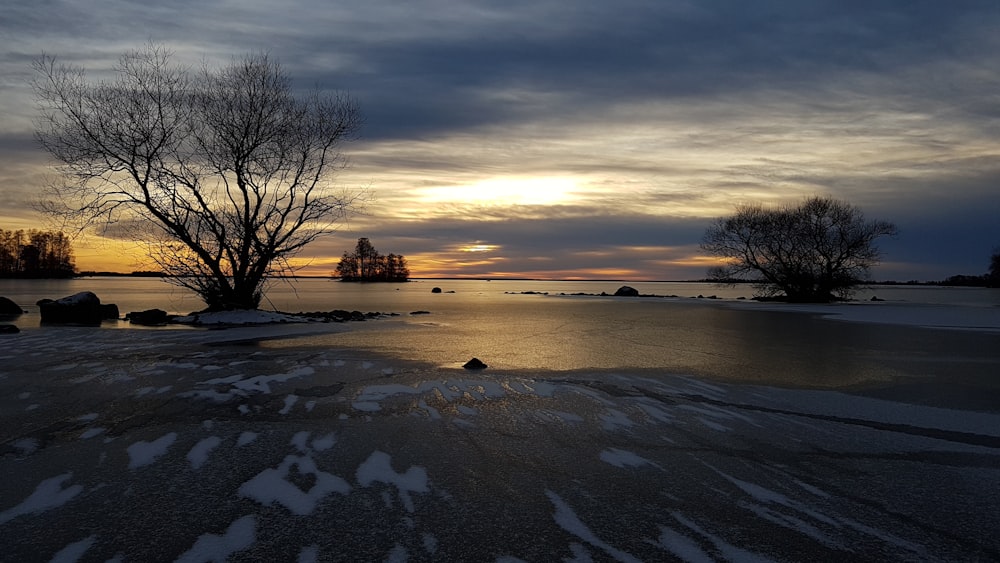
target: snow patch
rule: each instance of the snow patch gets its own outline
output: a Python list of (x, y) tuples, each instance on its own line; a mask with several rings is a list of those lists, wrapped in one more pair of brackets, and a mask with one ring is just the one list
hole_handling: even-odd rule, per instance
[(602, 421), (603, 428), (608, 431), (614, 431), (620, 428), (628, 428), (634, 426), (635, 424), (626, 414), (616, 409), (609, 409), (603, 414), (599, 415), (599, 417)]
[(257, 433), (248, 431), (243, 431), (240, 435), (237, 440), (237, 446), (242, 447), (249, 444), (253, 442), (257, 439), (258, 435)]
[(314, 439), (311, 444), (313, 449), (317, 451), (324, 451), (328, 450), (334, 446), (336, 442), (335, 434), (331, 433), (324, 436)]
[(682, 560), (689, 563), (714, 563), (715, 559), (702, 550), (696, 542), (690, 538), (672, 529), (661, 526), (661, 534), (659, 538), (659, 545), (663, 548)]
[(249, 514), (233, 522), (223, 535), (209, 534), (203, 534), (196, 541), (192, 548), (176, 559), (175, 563), (203, 563), (207, 562), (224, 563), (234, 554), (247, 549), (256, 541), (256, 518)]
[(404, 473), (396, 473), (392, 468), (390, 455), (380, 451), (374, 451), (369, 457), (357, 470), (356, 477), (361, 486), (368, 487), (377, 482), (393, 485), (398, 489), (399, 495), (406, 509), (410, 513), (414, 512), (414, 507), (410, 492), (425, 493), (429, 491), (427, 474), (425, 468), (418, 466), (412, 466)]
[(130, 458), (129, 469), (136, 469), (151, 463), (166, 453), (167, 449), (173, 444), (177, 437), (177, 432), (171, 432), (152, 442), (139, 441), (129, 446), (127, 450)]
[(546, 490), (546, 494), (556, 509), (554, 516), (556, 523), (565, 530), (589, 544), (604, 551), (614, 559), (624, 562), (639, 562), (639, 559), (608, 544), (596, 536), (579, 518), (568, 504), (554, 492)]
[(88, 537), (68, 545), (54, 555), (49, 563), (74, 563), (80, 559), (93, 545), (96, 541), (97, 537), (95, 534)]
[(600, 459), (605, 462), (620, 468), (631, 467), (640, 467), (646, 465), (655, 465), (650, 461), (634, 453), (615, 448), (611, 448), (600, 453)]
[(191, 465), (192, 469), (197, 470), (206, 462), (211, 451), (221, 443), (221, 438), (214, 436), (210, 436), (199, 441), (187, 454), (187, 458)]
[(284, 402), (284, 406), (279, 412), (279, 414), (286, 415), (290, 412), (292, 408), (298, 401), (299, 397), (293, 394), (290, 394), (285, 397)]
[(409, 555), (406, 549), (401, 545), (397, 543), (387, 555), (385, 559), (385, 563), (405, 563), (408, 561)]
[(82, 485), (74, 485), (64, 489), (61, 485), (72, 477), (72, 473), (68, 472), (42, 481), (31, 495), (18, 505), (0, 513), (0, 525), (21, 515), (36, 514), (65, 504), (83, 490)]
[[(252, 499), (266, 506), (276, 503), (282, 505), (294, 514), (301, 516), (310, 515), (324, 498), (332, 493), (349, 494), (351, 486), (341, 478), (318, 469), (313, 459), (307, 456), (288, 455), (278, 467), (266, 469), (242, 485), (239, 490), (240, 496)], [(314, 484), (308, 491), (304, 491), (296, 484), (288, 480), (293, 467), (299, 475), (313, 475)]]
[(80, 436), (81, 439), (89, 439), (97, 436), (105, 432), (106, 429), (102, 427), (94, 427), (96, 428), (91, 428), (84, 431)]
[(299, 554), (297, 559), (297, 563), (317, 563), (319, 560), (319, 548), (315, 545), (303, 547)]
[(12, 446), (20, 451), (22, 455), (29, 455), (38, 450), (40, 445), (38, 440), (34, 438), (21, 438), (12, 443)]

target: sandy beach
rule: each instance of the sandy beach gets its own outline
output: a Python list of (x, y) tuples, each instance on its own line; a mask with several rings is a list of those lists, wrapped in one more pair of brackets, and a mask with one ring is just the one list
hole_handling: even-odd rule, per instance
[[(274, 325), (216, 330), (170, 330), (43, 327), (4, 337), (0, 378), (0, 539), (4, 561), (605, 561), (1000, 560), (1000, 410), (946, 392), (948, 382), (931, 377), (888, 384), (819, 388), (740, 381), (665, 370), (533, 370), (495, 368), (474, 372), (368, 349), (317, 345), (312, 341), (394, 329), (376, 322), (357, 329), (333, 324)], [(970, 325), (961, 330), (917, 329), (911, 324), (864, 324), (865, 318), (816, 322), (877, 328), (888, 342), (909, 341), (916, 329), (932, 339), (967, 333), (977, 348), (997, 341), (998, 333)], [(981, 374), (963, 384), (993, 392), (982, 375), (997, 368), (997, 352), (982, 350), (971, 359)], [(963, 366), (956, 355), (925, 364)]]

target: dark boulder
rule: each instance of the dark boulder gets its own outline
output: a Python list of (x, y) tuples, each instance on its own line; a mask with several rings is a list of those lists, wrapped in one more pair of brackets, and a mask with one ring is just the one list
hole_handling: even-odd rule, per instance
[(16, 334), (20, 332), (19, 328), (14, 325), (5, 324), (1, 324), (0, 327), (0, 334)]
[(24, 312), (23, 309), (10, 299), (0, 296), (0, 316), (16, 316), (20, 315)]
[(105, 318), (106, 311), (101, 305), (100, 299), (93, 292), (81, 292), (58, 300), (42, 299), (38, 303), (42, 323), (66, 324), (99, 325)]
[(431, 311), (420, 310), (416, 310), (418, 311), (413, 311), (409, 314), (414, 316), (419, 315), (429, 315)]
[(120, 316), (120, 312), (118, 306), (115, 304), (101, 304), (102, 320), (117, 320)]
[(629, 286), (622, 286), (615, 292), (614, 296), (624, 296), (635, 297), (639, 296), (638, 290)]
[(483, 362), (477, 358), (473, 358), (467, 362), (462, 367), (469, 370), (480, 370), (489, 367)]
[(439, 287), (435, 287), (430, 291), (433, 293), (442, 293), (442, 289)]
[(147, 310), (129, 313), (125, 318), (132, 324), (147, 326), (159, 326), (167, 324), (169, 319), (167, 312), (159, 309), (151, 309)]

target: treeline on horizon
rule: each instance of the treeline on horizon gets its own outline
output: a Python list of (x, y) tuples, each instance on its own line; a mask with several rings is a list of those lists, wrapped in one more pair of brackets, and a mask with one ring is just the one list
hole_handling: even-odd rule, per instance
[(75, 263), (70, 238), (61, 232), (34, 230), (8, 230), (0, 229), (0, 278), (70, 278), (76, 275)]

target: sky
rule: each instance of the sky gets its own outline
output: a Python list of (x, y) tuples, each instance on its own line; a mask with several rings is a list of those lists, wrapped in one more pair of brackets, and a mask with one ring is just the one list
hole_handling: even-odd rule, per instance
[[(302, 274), (327, 275), (359, 237), (368, 237), (381, 253), (405, 254), (415, 277), (451, 277), (670, 280), (703, 278), (713, 261), (698, 245), (710, 222), (744, 203), (787, 204), (818, 194), (849, 201), (871, 218), (895, 222), (900, 235), (879, 241), (884, 260), (872, 273), (878, 280), (938, 280), (956, 274), (984, 274), (1000, 233), (1000, 2), (988, 1), (618, 0), (447, 1), (183, 0), (153, 4), (123, 0), (16, 0), (0, 14), (0, 229), (45, 227), (31, 203), (52, 173), (52, 162), (32, 139), (35, 105), (30, 90), (31, 62), (43, 53), (101, 74), (123, 53), (152, 41), (172, 49), (178, 62), (222, 64), (247, 53), (265, 52), (278, 60), (302, 90), (316, 87), (349, 92), (360, 104), (366, 121), (359, 138), (343, 148), (352, 165), (335, 178), (340, 187), (368, 190), (373, 198), (335, 233), (314, 243), (301, 254)], [(87, 235), (75, 243), (78, 269), (125, 271), (142, 268), (135, 248)]]

